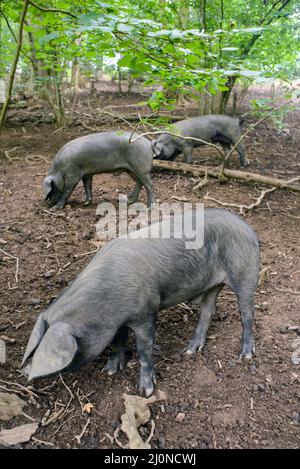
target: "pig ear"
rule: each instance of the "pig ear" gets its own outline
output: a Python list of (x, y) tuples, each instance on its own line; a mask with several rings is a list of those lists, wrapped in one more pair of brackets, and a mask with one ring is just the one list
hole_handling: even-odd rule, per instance
[(46, 200), (50, 195), (54, 187), (54, 182), (52, 178), (53, 177), (47, 176), (44, 180), (43, 184), (44, 192), (44, 199)]
[(60, 372), (69, 366), (73, 360), (78, 348), (77, 342), (74, 336), (70, 334), (70, 328), (68, 324), (61, 323), (57, 323), (48, 329), (41, 342), (33, 356), (29, 377), (28, 376), (29, 381), (35, 378), (51, 375)]
[(152, 146), (152, 150), (155, 157), (156, 156), (160, 155), (163, 147), (162, 143), (158, 142), (159, 141), (154, 140), (151, 145)]
[(26, 359), (27, 360), (37, 347), (41, 341), (45, 333), (47, 327), (47, 323), (44, 318), (43, 313), (39, 315), (39, 316), (32, 332), (23, 358), (21, 366), (25, 363)]

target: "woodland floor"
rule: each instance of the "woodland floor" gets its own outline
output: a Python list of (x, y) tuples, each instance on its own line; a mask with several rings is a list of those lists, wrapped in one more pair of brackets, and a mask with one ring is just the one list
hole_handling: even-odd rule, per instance
[[(286, 326), (300, 326), (300, 196), (284, 189), (267, 195), (260, 206), (246, 214), (246, 219), (258, 233), (261, 243), (261, 269), (268, 267), (265, 278), (257, 290), (255, 328), (256, 355), (250, 364), (240, 363), (238, 359), (241, 334), (241, 323), (235, 297), (226, 289), (220, 294), (216, 314), (211, 326), (203, 353), (187, 358), (181, 354), (197, 325), (198, 311), (193, 305), (189, 311), (178, 305), (160, 313), (158, 320), (154, 360), (157, 373), (157, 388), (167, 392), (167, 401), (151, 404), (151, 415), (155, 422), (155, 432), (150, 445), (155, 448), (293, 448), (300, 446), (300, 368), (291, 363), (292, 343), (297, 336), (295, 331), (284, 334)], [(70, 400), (70, 393), (59, 378), (42, 380), (34, 384), (38, 398), (34, 399), (14, 383), (29, 386), (19, 370), (24, 350), (37, 317), (63, 290), (89, 262), (91, 255), (81, 255), (96, 250), (96, 206), (102, 199), (118, 205), (118, 193), (128, 193), (133, 184), (128, 176), (99, 175), (94, 178), (94, 204), (88, 207), (83, 206), (83, 188), (79, 184), (64, 211), (54, 214), (46, 212), (42, 200), (42, 181), (57, 150), (66, 142), (89, 131), (78, 125), (56, 133), (53, 124), (35, 126), (24, 121), (21, 125), (11, 120), (1, 136), (0, 159), (0, 248), (19, 258), (18, 284), (15, 280), (15, 261), (0, 253), (0, 334), (15, 340), (7, 345), (7, 363), (0, 365), (0, 391), (17, 389), (28, 403), (24, 411), (38, 423), (48, 410), (52, 415)], [(93, 448), (118, 448), (111, 438), (124, 410), (123, 393), (137, 394), (138, 369), (134, 340), (130, 340), (132, 354), (123, 370), (111, 378), (101, 371), (108, 353), (103, 353), (97, 361), (75, 373), (64, 375), (64, 380), (74, 394), (67, 413), (53, 423), (39, 428), (34, 437), (54, 446), (32, 441), (18, 447)], [(300, 175), (300, 111), (293, 111), (285, 118), (285, 131), (280, 131), (268, 120), (245, 139), (246, 156), (250, 161), (247, 171), (288, 179)], [(207, 194), (224, 202), (250, 204), (264, 187), (231, 181), (222, 184), (213, 178), (199, 193), (192, 190), (197, 180), (165, 171), (154, 171), (153, 178), (156, 199), (167, 202), (174, 196), (204, 203), (208, 207), (217, 205), (203, 198)], [(142, 98), (137, 95), (121, 98), (106, 91), (95, 98), (98, 105), (138, 103)], [(207, 147), (194, 151), (195, 159), (209, 165), (220, 165), (219, 153)], [(31, 422), (23, 415), (0, 425), (3, 429)], [(79, 445), (75, 437), (81, 433), (88, 417), (91, 421)], [(235, 153), (229, 164), (229, 168), (238, 168), (238, 159)], [(89, 402), (94, 406), (89, 415), (80, 407)], [(127, 126), (107, 123), (101, 130)], [(197, 110), (185, 108), (182, 115), (195, 115)], [(179, 412), (184, 412), (185, 419), (180, 424), (175, 418)], [(145, 440), (150, 430), (150, 423), (141, 430)], [(11, 162), (7, 161), (3, 152), (10, 149)], [(264, 92), (253, 89), (252, 97)], [(243, 130), (247, 128), (251, 119), (247, 118)], [(120, 107), (115, 113), (124, 112)]]

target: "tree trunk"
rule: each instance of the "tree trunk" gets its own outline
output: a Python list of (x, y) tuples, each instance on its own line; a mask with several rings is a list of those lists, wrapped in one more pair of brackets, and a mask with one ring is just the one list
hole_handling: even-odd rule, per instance
[(15, 56), (13, 63), (11, 67), (8, 85), (8, 90), (6, 99), (1, 112), (0, 119), (0, 132), (5, 120), (7, 111), (11, 97), (16, 70), (19, 57), (22, 45), (24, 23), (29, 3), (29, 0), (24, 0), (24, 3), (21, 15), (18, 33), (17, 46)]

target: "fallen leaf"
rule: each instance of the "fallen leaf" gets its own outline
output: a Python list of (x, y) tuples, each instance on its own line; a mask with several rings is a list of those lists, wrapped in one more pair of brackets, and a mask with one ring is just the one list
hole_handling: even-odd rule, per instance
[(83, 406), (83, 411), (88, 413), (89, 415), (91, 412), (92, 408), (94, 408), (94, 405), (90, 403), (88, 403)]

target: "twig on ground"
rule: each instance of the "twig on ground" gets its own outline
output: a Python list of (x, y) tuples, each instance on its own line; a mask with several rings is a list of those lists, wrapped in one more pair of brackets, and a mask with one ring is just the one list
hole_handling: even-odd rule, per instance
[(31, 437), (31, 440), (38, 443), (42, 444), (46, 446), (50, 446), (54, 447), (55, 445), (53, 443), (38, 439), (35, 437)]
[[(7, 381), (0, 379), (0, 383), (7, 384), (5, 385), (11, 386), (15, 386), (24, 392), (25, 392), (31, 396), (36, 397), (34, 398), (39, 398), (39, 396), (29, 388), (22, 385), (16, 382)], [(16, 392), (18, 391), (13, 391)]]
[(263, 282), (265, 280), (267, 271), (271, 268), (268, 266), (264, 268), (260, 271), (259, 276), (258, 286), (260, 286)]
[(0, 340), (4, 340), (2, 341), (13, 344), (17, 341), (16, 340), (5, 335), (0, 335)]
[(151, 420), (151, 428), (150, 433), (146, 441), (146, 444), (149, 444), (154, 435), (155, 427), (155, 422), (152, 418)]
[(204, 178), (199, 180), (199, 181), (192, 189), (193, 191), (200, 190), (209, 182), (207, 171), (206, 169), (205, 177)]
[(275, 187), (268, 189), (262, 191), (259, 197), (253, 203), (249, 205), (239, 204), (233, 204), (225, 202), (223, 202), (208, 196), (207, 193), (204, 197), (205, 199), (210, 200), (217, 203), (222, 206), (238, 208), (240, 213), (240, 214), (244, 215), (244, 211), (249, 211), (259, 206), (262, 202), (267, 193), (273, 192), (278, 188)]
[(48, 214), (53, 216), (65, 218), (65, 215), (63, 214), (58, 213), (54, 212), (44, 209), (43, 208), (43, 212), (47, 213)]
[(174, 196), (171, 196), (171, 199), (181, 202), (188, 202), (192, 199), (189, 198), (183, 197)]
[(83, 428), (82, 433), (81, 431), (80, 435), (75, 436), (74, 440), (75, 439), (77, 439), (78, 444), (81, 444), (81, 440), (85, 433), (88, 426), (89, 426), (91, 420), (92, 419), (88, 418), (86, 423)]
[(74, 254), (74, 258), (79, 259), (77, 258), (81, 258), (95, 253), (100, 249), (100, 245), (98, 248), (92, 251), (80, 254)]
[(15, 260), (16, 262), (15, 278), (15, 282), (18, 283), (19, 266), (19, 258), (8, 253), (1, 248), (0, 247), (0, 251), (5, 255)]
[(300, 295), (300, 291), (295, 291), (291, 289), (283, 289), (276, 287), (274, 287), (276, 290), (281, 292), (288, 293), (296, 295)]
[(16, 150), (17, 149), (19, 148), (17, 147), (13, 147), (12, 149), (6, 150), (5, 149), (4, 154), (7, 159), (10, 163), (13, 163), (13, 159), (10, 155), (10, 153)]

